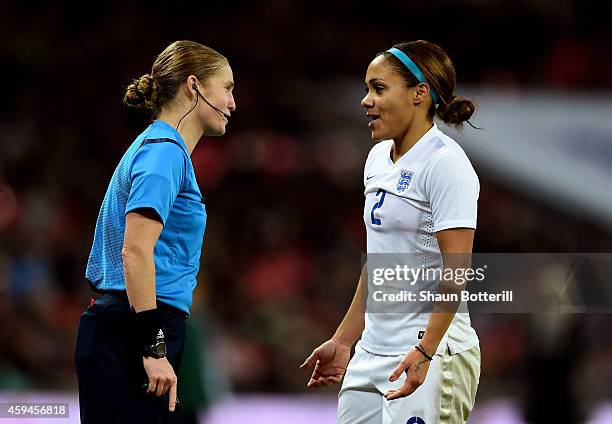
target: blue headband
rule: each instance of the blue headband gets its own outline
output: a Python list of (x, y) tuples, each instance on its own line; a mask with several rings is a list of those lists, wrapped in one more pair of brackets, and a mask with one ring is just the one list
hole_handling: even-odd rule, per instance
[[(427, 83), (427, 82), (422, 72), (416, 64), (411, 60), (409, 56), (402, 51), (396, 48), (391, 48), (386, 51), (393, 55), (403, 63), (407, 67), (420, 83)], [(432, 99), (435, 105), (439, 103), (439, 98), (434, 88), (428, 83)]]

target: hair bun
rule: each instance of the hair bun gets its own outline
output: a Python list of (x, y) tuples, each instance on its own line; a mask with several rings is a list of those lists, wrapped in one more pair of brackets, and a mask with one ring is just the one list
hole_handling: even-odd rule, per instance
[(150, 74), (145, 74), (139, 78), (136, 84), (138, 92), (146, 98), (150, 98), (152, 93), (155, 82)]
[(128, 107), (141, 110), (152, 111), (156, 110), (157, 96), (157, 85), (150, 74), (143, 74), (140, 78), (136, 79), (127, 87), (123, 102)]
[(472, 116), (475, 110), (475, 105), (471, 100), (458, 96), (452, 96), (446, 103), (442, 103), (439, 105), (436, 113), (439, 118), (444, 122), (451, 125), (460, 126)]

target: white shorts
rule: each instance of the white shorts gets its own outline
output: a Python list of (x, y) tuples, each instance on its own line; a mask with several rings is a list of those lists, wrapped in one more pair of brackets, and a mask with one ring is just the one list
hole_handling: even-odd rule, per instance
[(339, 396), (337, 424), (446, 424), (465, 423), (474, 405), (480, 374), (480, 350), (478, 345), (466, 351), (451, 355), (447, 348), (445, 355), (436, 355), (431, 363), (424, 383), (410, 395), (404, 398), (387, 401), (383, 395), (388, 389), (398, 389), (404, 380), (400, 379), (393, 383), (389, 382), (388, 378), (404, 356), (383, 356), (370, 353), (362, 349), (358, 343), (353, 357), (349, 363)]

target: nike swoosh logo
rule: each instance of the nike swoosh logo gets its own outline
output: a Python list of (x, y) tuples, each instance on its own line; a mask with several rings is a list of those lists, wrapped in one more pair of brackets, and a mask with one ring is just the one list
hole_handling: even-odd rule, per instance
[(371, 175), (373, 176), (369, 176), (365, 179), (368, 180), (375, 177), (377, 175)]

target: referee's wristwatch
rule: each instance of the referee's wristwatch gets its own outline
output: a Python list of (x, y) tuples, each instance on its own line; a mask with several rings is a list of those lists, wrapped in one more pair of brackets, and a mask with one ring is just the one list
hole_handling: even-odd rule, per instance
[(158, 359), (166, 357), (166, 345), (163, 330), (159, 329), (156, 339), (155, 343), (151, 345), (147, 345), (143, 347), (143, 357), (152, 357)]

